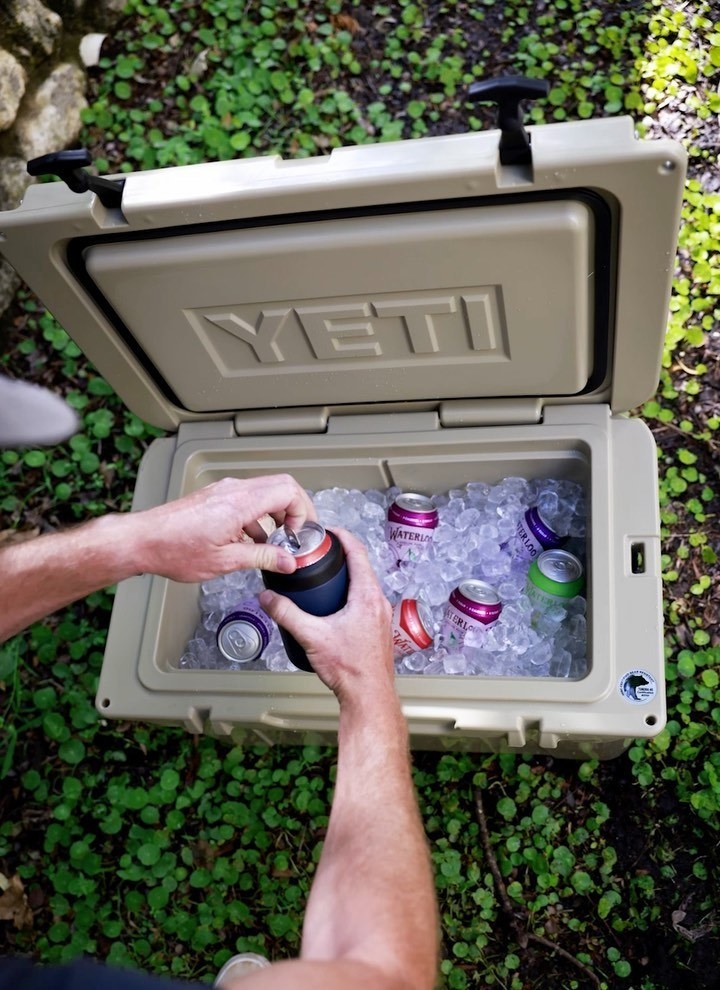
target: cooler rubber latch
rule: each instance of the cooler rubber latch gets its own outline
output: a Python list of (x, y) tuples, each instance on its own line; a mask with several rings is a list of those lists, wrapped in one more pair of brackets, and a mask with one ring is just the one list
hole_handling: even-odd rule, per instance
[(77, 149), (50, 153), (27, 162), (27, 171), (31, 176), (54, 175), (63, 180), (73, 192), (83, 193), (89, 190), (96, 194), (105, 207), (120, 209), (125, 179), (112, 180), (92, 175), (84, 171), (84, 167), (91, 164), (91, 154), (85, 149)]
[(468, 99), (473, 102), (487, 102), (496, 103), (498, 107), (498, 126), (501, 131), (499, 147), (500, 161), (502, 165), (532, 165), (530, 136), (524, 128), (520, 104), (522, 100), (542, 98), (548, 94), (550, 87), (546, 80), (517, 76), (506, 76), (472, 83), (468, 90)]

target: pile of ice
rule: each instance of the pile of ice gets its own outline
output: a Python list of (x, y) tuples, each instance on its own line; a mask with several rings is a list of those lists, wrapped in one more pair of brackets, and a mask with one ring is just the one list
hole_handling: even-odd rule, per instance
[[(541, 613), (534, 612), (524, 591), (530, 562), (513, 557), (512, 547), (518, 521), (529, 507), (538, 506), (544, 519), (559, 536), (568, 537), (564, 547), (585, 562), (585, 501), (582, 486), (567, 480), (508, 478), (493, 486), (477, 482), (431, 497), (440, 517), (429, 551), (422, 561), (397, 565), (395, 554), (385, 539), (386, 511), (401, 489), (361, 491), (336, 488), (319, 491), (312, 495), (320, 522), (327, 527), (344, 526), (364, 542), (385, 594), (393, 605), (401, 598), (418, 598), (432, 610), (435, 638), (433, 647), (396, 661), (397, 674), (459, 674), (492, 676), (581, 678), (587, 671), (585, 600), (581, 595)], [(295, 667), (288, 661), (277, 628), (262, 658), (249, 663), (234, 663), (225, 659), (216, 648), (215, 635), (220, 619), (241, 601), (256, 596), (263, 587), (258, 571), (236, 572), (201, 584), (201, 620), (178, 666), (182, 669), (203, 669), (295, 671)], [(496, 588), (504, 607), (499, 620), (477, 633), (470, 631), (461, 652), (447, 650), (440, 639), (440, 626), (450, 593), (466, 578), (480, 578)]]

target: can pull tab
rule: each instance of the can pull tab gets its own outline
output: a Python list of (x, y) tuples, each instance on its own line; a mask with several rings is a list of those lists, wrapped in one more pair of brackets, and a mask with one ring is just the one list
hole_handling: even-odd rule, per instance
[(524, 128), (520, 104), (522, 100), (542, 98), (548, 94), (550, 87), (548, 81), (520, 76), (506, 76), (495, 79), (484, 80), (471, 84), (468, 90), (468, 97), (471, 102), (485, 102), (496, 103), (498, 107), (498, 126), (501, 131), (499, 147), (501, 165), (532, 165), (532, 160), (530, 136)]
[(27, 164), (27, 172), (33, 176), (54, 175), (63, 180), (73, 192), (80, 193), (90, 190), (96, 194), (105, 207), (120, 209), (125, 179), (113, 180), (91, 175), (83, 170), (92, 163), (90, 153), (85, 149), (56, 151), (31, 160)]
[(280, 547), (294, 554), (300, 549), (300, 542), (294, 531), (286, 525), (282, 525), (275, 530), (268, 538), (267, 542)]

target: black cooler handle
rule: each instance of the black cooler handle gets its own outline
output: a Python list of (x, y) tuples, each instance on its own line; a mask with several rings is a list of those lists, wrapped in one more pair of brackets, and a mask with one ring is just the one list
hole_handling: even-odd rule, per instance
[(529, 99), (535, 100), (547, 96), (550, 86), (547, 80), (518, 76), (507, 76), (472, 83), (468, 90), (468, 97), (471, 102), (490, 102), (498, 105), (498, 126), (501, 131), (499, 148), (501, 165), (528, 165), (532, 163), (530, 137), (523, 125), (523, 116), (520, 107), (521, 101)]

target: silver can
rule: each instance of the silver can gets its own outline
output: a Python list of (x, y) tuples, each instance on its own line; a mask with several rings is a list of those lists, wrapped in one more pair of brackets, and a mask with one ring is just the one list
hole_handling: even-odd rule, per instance
[(235, 663), (245, 663), (259, 658), (269, 643), (272, 633), (272, 627), (270, 619), (260, 608), (254, 600), (247, 600), (240, 603), (224, 616), (217, 629), (216, 640), (219, 651), (228, 660)]

